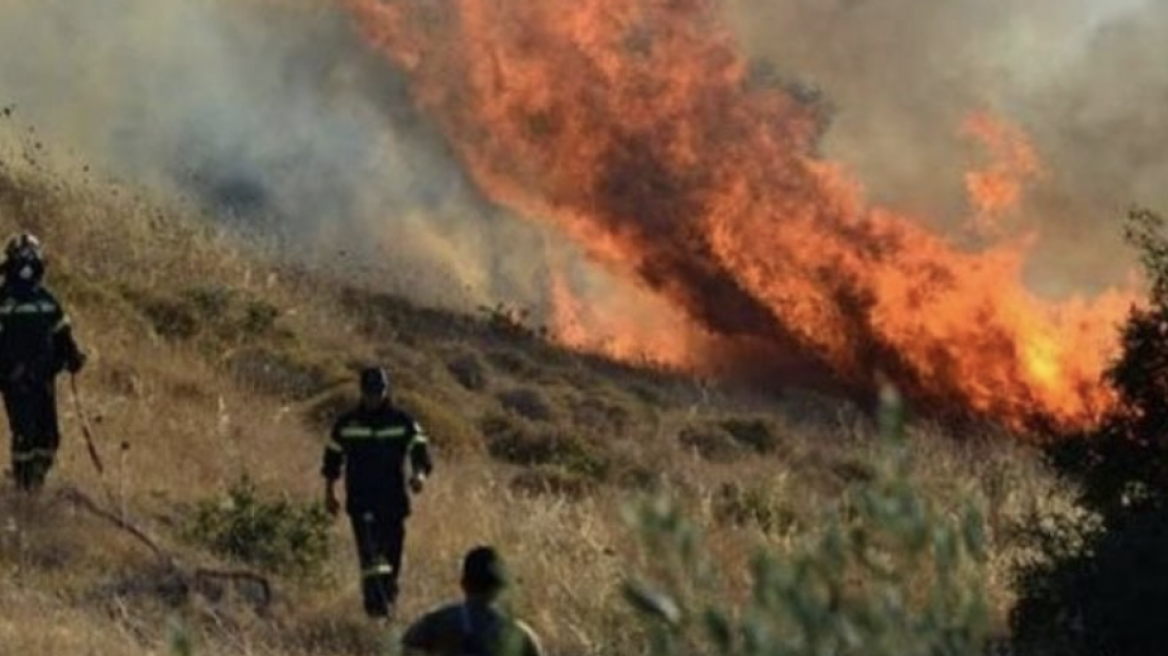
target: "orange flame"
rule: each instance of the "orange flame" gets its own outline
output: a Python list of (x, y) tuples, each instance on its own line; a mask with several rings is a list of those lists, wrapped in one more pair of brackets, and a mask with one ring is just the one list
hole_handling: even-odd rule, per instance
[[(1116, 346), (1114, 330), (1131, 298), (1119, 292), (1055, 305), (1036, 298), (1020, 282), (1025, 245), (1010, 242), (979, 253), (964, 252), (909, 218), (866, 203), (860, 187), (841, 166), (819, 159), (815, 146), (824, 123), (814, 107), (772, 80), (753, 75), (720, 22), (714, 0), (445, 0), (340, 0), (352, 10), (369, 41), (409, 74), (416, 101), (440, 126), (479, 185), (496, 201), (534, 219), (553, 222), (597, 259), (680, 308), (698, 328), (726, 340), (754, 341), (811, 354), (847, 383), (869, 386), (882, 371), (922, 402), (969, 409), (1019, 427), (1037, 425), (1071, 428), (1091, 423), (1115, 401), (1100, 377)], [(971, 177), (971, 190), (985, 197), (983, 208), (998, 209), (1017, 200), (1012, 180), (1029, 171), (1028, 149), (1015, 149), (1013, 135), (974, 121), (970, 129), (1006, 156), (1006, 170)]]
[(986, 169), (968, 172), (965, 178), (967, 193), (977, 213), (973, 221), (975, 229), (981, 234), (994, 235), (1000, 232), (999, 221), (1004, 214), (1017, 210), (1022, 198), (1025, 185), (1040, 172), (1040, 163), (1034, 148), (1021, 130), (990, 114), (978, 113), (968, 118), (963, 125), (962, 133), (981, 142), (989, 152), (992, 161)]
[(595, 298), (588, 302), (584, 301), (562, 273), (553, 271), (550, 284), (551, 320), (550, 329), (559, 343), (571, 349), (603, 355), (614, 359), (676, 370), (700, 370), (705, 368), (699, 357), (708, 336), (693, 333), (684, 319), (667, 307), (656, 307), (652, 298), (636, 298), (622, 295)]

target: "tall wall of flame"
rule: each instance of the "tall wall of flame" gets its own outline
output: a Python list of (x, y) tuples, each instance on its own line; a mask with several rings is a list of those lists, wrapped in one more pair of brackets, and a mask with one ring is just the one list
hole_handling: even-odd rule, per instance
[(910, 218), (866, 202), (859, 184), (843, 166), (820, 158), (816, 148), (824, 123), (817, 106), (765, 76), (753, 75), (709, 0), (570, 1), (452, 0), (448, 2), (341, 0), (354, 13), (367, 39), (408, 73), (416, 103), (438, 124), (479, 186), (495, 201), (529, 217), (554, 224), (596, 259), (679, 306), (698, 328), (727, 340), (755, 341), (812, 355), (848, 384), (866, 385), (881, 371), (924, 401), (969, 409), (1020, 426), (1041, 424), (1065, 428), (1091, 422), (1111, 399), (1100, 378), (1115, 341), (1113, 330), (1129, 302), (1122, 293), (1052, 305), (1027, 292), (1020, 279), (1026, 243), (1006, 242), (978, 252), (965, 252)]

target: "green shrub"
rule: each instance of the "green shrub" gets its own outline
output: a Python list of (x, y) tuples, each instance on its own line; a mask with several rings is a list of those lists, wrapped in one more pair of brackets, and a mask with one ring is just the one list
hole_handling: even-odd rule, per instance
[(503, 373), (522, 379), (529, 379), (537, 376), (541, 373), (540, 368), (526, 355), (520, 351), (508, 348), (500, 348), (486, 352), (487, 359), (491, 366)]
[(625, 436), (632, 430), (636, 429), (635, 411), (627, 397), (615, 389), (597, 385), (568, 396), (566, 403), (572, 421), (576, 426), (594, 433), (616, 437)]
[(498, 393), (497, 397), (500, 403), (505, 409), (526, 419), (537, 421), (550, 421), (556, 416), (552, 407), (539, 391), (529, 388), (515, 388)]
[(814, 542), (787, 555), (761, 551), (752, 562), (752, 589), (745, 602), (734, 602), (705, 556), (698, 530), (668, 502), (650, 503), (631, 515), (646, 548), (646, 570), (626, 586), (626, 596), (645, 622), (648, 638), (647, 653), (660, 656), (687, 654), (821, 656), (980, 656), (984, 649), (987, 619), (984, 585), (984, 531), (980, 513), (971, 505), (956, 522), (942, 509), (933, 508), (913, 486), (896, 405), (891, 403), (885, 419), (890, 445), (879, 475), (873, 481), (851, 488), (840, 511), (827, 518)]
[(766, 533), (783, 533), (799, 525), (798, 517), (782, 503), (773, 490), (764, 487), (743, 485), (738, 483), (729, 483), (720, 487), (714, 499), (713, 508), (714, 515), (717, 520), (739, 526), (754, 526)]
[(661, 488), (665, 480), (664, 471), (659, 467), (654, 467), (648, 464), (618, 460), (613, 469), (610, 478), (615, 485), (633, 490), (647, 492), (654, 491)]
[(488, 387), (487, 367), (481, 358), (474, 352), (466, 352), (451, 357), (447, 363), (447, 369), (459, 384), (466, 389), (473, 391), (482, 391)]
[(721, 426), (732, 436), (734, 440), (757, 453), (766, 454), (775, 452), (781, 444), (779, 430), (772, 421), (762, 418), (731, 418), (721, 422)]
[(586, 439), (578, 433), (551, 428), (534, 429), (527, 422), (500, 415), (487, 415), (480, 424), (487, 441), (488, 451), (492, 457), (510, 463), (525, 466), (553, 466), (561, 468), (566, 472), (600, 481), (607, 480), (612, 467), (608, 453), (600, 445)]
[(297, 502), (286, 497), (263, 498), (252, 481), (244, 475), (224, 495), (197, 503), (182, 532), (188, 541), (205, 546), (218, 554), (275, 573), (289, 576), (312, 578), (321, 573), (331, 551), (329, 532), (332, 521), (321, 504)]
[(666, 396), (662, 391), (648, 384), (640, 382), (633, 382), (627, 386), (627, 390), (639, 401), (651, 407), (659, 407), (666, 404)]
[(208, 337), (228, 341), (252, 342), (259, 339), (289, 341), (290, 335), (280, 330), (277, 325), (281, 313), (277, 307), (264, 300), (244, 297), (243, 292), (223, 286), (203, 286), (180, 289), (175, 292), (160, 293), (156, 290), (124, 285), (120, 290), (121, 295), (144, 316), (158, 335), (171, 341), (184, 341)]
[(150, 323), (156, 334), (168, 340), (180, 341), (190, 339), (196, 336), (200, 329), (200, 319), (192, 307), (178, 299), (166, 297), (156, 297), (142, 296), (134, 299), (140, 310)]
[(717, 462), (729, 462), (748, 454), (770, 454), (778, 450), (781, 444), (778, 430), (770, 420), (761, 418), (752, 418), (733, 417), (714, 421), (706, 421), (690, 425), (682, 429), (678, 436), (680, 442), (698, 453), (702, 458)]
[(179, 618), (172, 618), (168, 623), (168, 630), (167, 641), (170, 653), (174, 656), (193, 656), (196, 652), (194, 646), (194, 642), (190, 631), (185, 624)]
[(823, 465), (831, 476), (845, 485), (868, 482), (872, 481), (877, 474), (874, 467), (861, 456), (851, 454), (830, 458)]
[(701, 458), (715, 462), (729, 462), (739, 458), (745, 454), (743, 448), (725, 428), (716, 422), (706, 422), (696, 425), (686, 426), (679, 432), (678, 439), (681, 444), (697, 453)]
[(276, 322), (280, 316), (280, 309), (264, 300), (252, 299), (243, 304), (242, 316), (239, 322), (239, 329), (245, 337), (262, 337), (274, 334), (277, 330)]

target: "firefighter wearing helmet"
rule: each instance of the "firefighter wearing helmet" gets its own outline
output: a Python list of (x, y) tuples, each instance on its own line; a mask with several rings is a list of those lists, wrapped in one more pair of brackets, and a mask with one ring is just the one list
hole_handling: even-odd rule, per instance
[(421, 492), (432, 467), (426, 437), (419, 423), (393, 403), (388, 376), (384, 369), (374, 367), (363, 370), (360, 376), (361, 401), (359, 405), (336, 421), (323, 454), (322, 474), (325, 479), (325, 504), (329, 513), (335, 515), (341, 507), (334, 488), (343, 471), (345, 480), (345, 507), (353, 528), (361, 571), (365, 613), (374, 619), (389, 618), (397, 598), (405, 534), (405, 522), (411, 511), (410, 496)]
[(86, 360), (74, 340), (68, 316), (56, 298), (44, 286), (45, 262), (41, 243), (31, 234), (19, 234), (7, 242), (2, 266), (3, 283), (0, 287), (0, 390), (10, 426), (12, 468), (17, 488), (23, 491), (33, 491), (42, 487), (54, 461), (59, 443), (59, 431), (54, 380), (63, 371), (78, 373)]

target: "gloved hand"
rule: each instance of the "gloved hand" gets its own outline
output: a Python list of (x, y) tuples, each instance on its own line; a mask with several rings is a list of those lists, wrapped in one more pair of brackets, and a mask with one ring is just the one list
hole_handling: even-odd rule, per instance
[(412, 493), (417, 494), (421, 493), (423, 491), (426, 478), (425, 474), (421, 473), (415, 473), (409, 480), (409, 486)]
[(87, 356), (82, 352), (78, 351), (65, 363), (66, 369), (70, 374), (77, 374), (83, 369), (87, 360)]
[(337, 516), (340, 510), (340, 503), (332, 489), (326, 490), (325, 505), (326, 512), (332, 517)]

